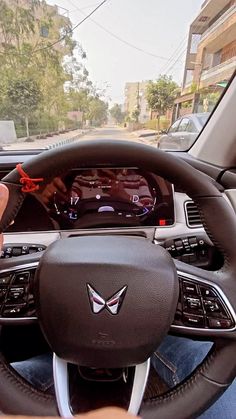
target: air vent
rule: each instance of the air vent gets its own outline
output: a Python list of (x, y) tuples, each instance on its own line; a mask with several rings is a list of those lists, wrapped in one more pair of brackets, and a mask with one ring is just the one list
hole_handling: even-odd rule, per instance
[(200, 216), (198, 209), (196, 205), (193, 201), (188, 201), (185, 203), (185, 207), (186, 219), (188, 227), (198, 227), (202, 226), (202, 224)]

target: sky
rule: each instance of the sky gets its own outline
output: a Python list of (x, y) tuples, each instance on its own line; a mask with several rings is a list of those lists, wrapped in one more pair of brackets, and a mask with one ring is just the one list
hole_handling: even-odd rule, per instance
[[(84, 63), (89, 72), (90, 79), (100, 88), (106, 87), (106, 98), (112, 103), (124, 103), (124, 87), (126, 82), (158, 79), (159, 74), (169, 73), (177, 83), (181, 84), (183, 75), (188, 32), (189, 26), (199, 12), (203, 0), (108, 0), (91, 18), (86, 21), (74, 31), (74, 39), (78, 41), (86, 52), (87, 58)], [(99, 4), (99, 0), (46, 0), (50, 4), (55, 4), (66, 9), (72, 22), (73, 26), (88, 14)], [(126, 42), (142, 50), (138, 50), (125, 43)], [(125, 41), (121, 42), (117, 37)]]

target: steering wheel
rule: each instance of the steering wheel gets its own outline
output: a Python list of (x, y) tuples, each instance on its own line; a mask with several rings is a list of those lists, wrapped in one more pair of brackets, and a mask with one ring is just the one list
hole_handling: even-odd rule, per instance
[[(56, 241), (47, 248), (44, 253), (24, 256), (1, 261), (1, 275), (14, 276), (18, 271), (36, 269), (34, 281), (34, 292), (37, 310), (37, 319), (54, 354), (54, 374), (55, 396), (47, 395), (33, 388), (15, 373), (2, 354), (0, 360), (0, 409), (7, 414), (52, 415), (72, 416), (69, 406), (68, 363), (86, 367), (113, 368), (125, 368), (135, 366), (134, 380), (129, 407), (129, 411), (140, 414), (144, 419), (167, 418), (185, 419), (198, 416), (213, 403), (231, 384), (236, 374), (236, 336), (235, 329), (236, 313), (236, 218), (234, 212), (210, 178), (174, 156), (144, 145), (125, 141), (105, 141), (84, 141), (42, 153), (23, 164), (24, 171), (32, 178), (44, 178), (46, 182), (74, 167), (92, 167), (98, 162), (106, 167), (110, 165), (138, 167), (152, 172), (181, 187), (197, 204), (205, 229), (213, 243), (224, 254), (224, 267), (216, 272), (207, 271), (173, 260), (165, 249), (144, 238), (125, 236), (93, 235), (68, 238)], [(184, 382), (165, 394), (141, 404), (147, 379), (150, 357), (168, 332), (181, 336), (190, 336), (214, 341), (213, 348), (201, 365)], [(14, 170), (3, 179), (9, 190), (10, 200), (0, 225), (2, 232), (15, 217), (24, 199), (18, 171)], [(179, 307), (185, 304), (187, 290), (190, 285), (204, 306), (203, 313), (195, 322), (181, 314), (182, 324), (178, 323)], [(208, 312), (205, 295), (212, 296), (212, 301), (221, 308), (221, 314), (217, 324)], [(1, 318), (1, 321), (20, 323), (22, 319)]]

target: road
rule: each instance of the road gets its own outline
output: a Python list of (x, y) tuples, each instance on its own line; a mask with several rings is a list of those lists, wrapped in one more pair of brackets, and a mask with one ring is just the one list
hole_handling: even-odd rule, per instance
[(115, 139), (130, 139), (130, 133), (127, 132), (124, 128), (112, 127), (104, 127), (102, 128), (98, 128), (83, 136), (83, 139), (89, 140), (96, 139), (108, 139), (106, 140)]
[(124, 140), (135, 141), (151, 145), (156, 146), (156, 141), (148, 137), (144, 138), (140, 138), (135, 132), (129, 133), (125, 128), (115, 127), (104, 127), (90, 130), (86, 133), (82, 132), (82, 130), (73, 131), (42, 140), (43, 139), (36, 139), (31, 142), (19, 141), (15, 143), (8, 145), (3, 145), (3, 150), (18, 150), (41, 149), (46, 149), (64, 145), (64, 144), (73, 143), (83, 140), (99, 139), (116, 140)]
[(125, 128), (115, 127), (104, 127), (102, 128), (98, 128), (85, 135), (82, 139), (87, 140), (103, 139), (112, 140), (123, 140), (134, 141), (151, 145), (156, 146), (156, 140), (154, 144), (153, 139), (143, 138), (138, 137), (135, 132), (128, 132)]

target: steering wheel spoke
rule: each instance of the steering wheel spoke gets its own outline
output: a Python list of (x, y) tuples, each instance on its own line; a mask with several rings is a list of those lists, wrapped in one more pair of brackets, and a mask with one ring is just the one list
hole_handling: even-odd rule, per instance
[(36, 254), (23, 256), (2, 261), (0, 273), (0, 324), (29, 324), (37, 321), (34, 298), (33, 287), (34, 276), (42, 253), (41, 252)]
[[(54, 385), (56, 398), (58, 409), (60, 416), (68, 418), (72, 418), (74, 413), (72, 411), (70, 399), (70, 385), (69, 364), (64, 360), (60, 358), (54, 353), (53, 358), (53, 367)], [(135, 366), (131, 393), (130, 400), (128, 408), (128, 412), (132, 414), (137, 415), (139, 411), (143, 398), (148, 378), (150, 367), (150, 358), (147, 361), (141, 364)]]
[(170, 331), (176, 334), (189, 336), (190, 335), (200, 336), (212, 338), (227, 337), (236, 337), (236, 313), (228, 297), (226, 292), (221, 285), (217, 273), (204, 271), (202, 269), (190, 267), (183, 263), (178, 262), (176, 265), (179, 283), (179, 296), (177, 308), (174, 321), (171, 327)]

